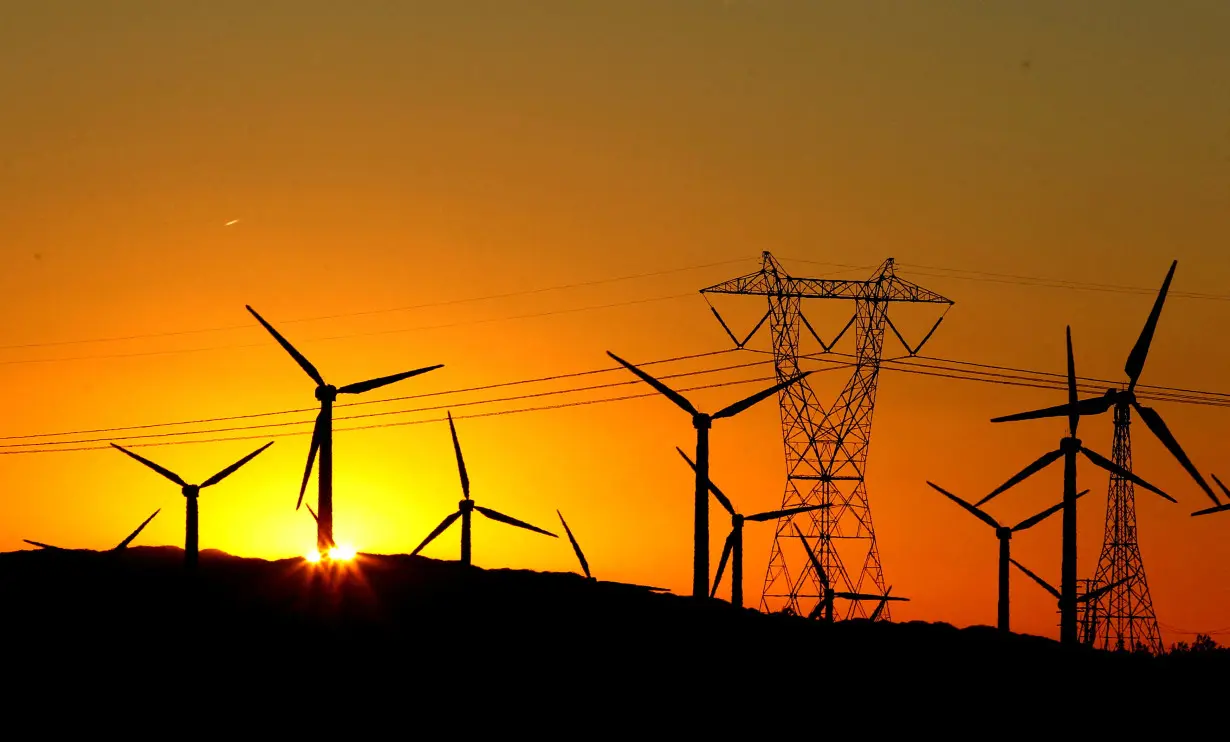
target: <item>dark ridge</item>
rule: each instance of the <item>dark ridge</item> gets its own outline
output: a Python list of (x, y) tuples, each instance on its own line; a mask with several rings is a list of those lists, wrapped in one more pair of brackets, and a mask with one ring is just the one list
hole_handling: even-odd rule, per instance
[(585, 703), (596, 709), (651, 708), (662, 720), (687, 711), (689, 695), (704, 697), (706, 723), (729, 729), (723, 715), (719, 698), (754, 704), (814, 687), (818, 701), (871, 684), (879, 696), (913, 702), (941, 690), (1006, 702), (1009, 688), (1023, 699), (1055, 699), (1071, 681), (1096, 690), (1127, 678), (1143, 686), (1175, 690), (1179, 681), (1214, 673), (1224, 679), (1230, 666), (1224, 650), (1160, 658), (1065, 648), (1046, 638), (1002, 634), (990, 627), (957, 628), (944, 623), (851, 621), (827, 624), (652, 591), (648, 588), (590, 580), (576, 574), (478, 568), (406, 555), (360, 555), (348, 568), (315, 566), (300, 558), (267, 561), (202, 550), (199, 576), (188, 580), (179, 548), (139, 546), (117, 553), (33, 550), (0, 554), (0, 636), (8, 637), (4, 664), (26, 683), (55, 681), (61, 695), (76, 687), (96, 698), (110, 693), (201, 700), (253, 693), (301, 706), (326, 685), (334, 702), (423, 699), (465, 688), (455, 700), (493, 694), (504, 702)]

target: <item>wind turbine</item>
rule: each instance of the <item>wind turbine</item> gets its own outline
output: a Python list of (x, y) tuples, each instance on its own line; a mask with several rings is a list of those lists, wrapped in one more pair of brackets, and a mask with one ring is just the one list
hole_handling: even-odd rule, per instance
[(175, 473), (112, 442), (113, 447), (155, 471), (171, 481), (181, 486), (181, 491), (186, 499), (185, 565), (189, 571), (195, 570), (198, 562), (198, 505), (197, 500), (201, 489), (217, 484), (273, 444), (272, 441), (215, 474), (200, 485), (190, 485)]
[[(779, 519), (806, 512), (831, 507), (828, 503), (767, 512), (748, 516), (737, 513), (730, 501), (711, 480), (708, 484), (709, 490), (731, 516), (732, 529), (727, 538), (720, 558), (710, 596), (715, 597), (727, 562), (733, 552), (731, 594), (731, 604), (739, 608), (743, 608), (743, 574), (742, 570), (743, 552), (743, 527), (745, 521), (760, 522)], [(678, 447), (676, 449), (686, 462), (695, 470), (697, 465)]]
[(709, 430), (714, 420), (734, 416), (808, 376), (812, 372), (806, 372), (730, 405), (716, 413), (710, 414), (700, 412), (684, 397), (661, 382), (608, 350), (608, 355), (625, 367), (692, 416), (692, 423), (697, 433), (694, 500), (694, 558), (693, 597), (704, 598), (708, 593), (709, 562), (708, 517)]
[[(1005, 632), (1010, 632), (1009, 606), (1010, 602), (1009, 581), (1010, 543), (1013, 534), (1029, 529), (1062, 509), (1063, 501), (1011, 527), (1003, 526), (984, 511), (929, 481), (927, 484), (995, 529), (999, 544), (998, 585), (998, 628)], [(1085, 490), (1075, 496), (1079, 499), (1090, 491)]]
[(1065, 409), (1068, 417), (1069, 435), (1061, 439), (1059, 448), (1042, 456), (977, 503), (978, 507), (1063, 457), (1064, 465), (1062, 580), (1061, 585), (1062, 595), (1061, 644), (1077, 644), (1076, 549), (1076, 533), (1077, 453), (1082, 454), (1099, 467), (1155, 493), (1172, 502), (1177, 502), (1171, 497), (1138, 476), (1084, 446), (1076, 436), (1080, 415), (1080, 406), (1077, 398), (1076, 377), (1070, 327), (1066, 330), (1067, 346), (1068, 388), (1069, 402)]
[(640, 588), (655, 592), (661, 592), (666, 591), (666, 588), (638, 585), (630, 583), (626, 583), (602, 580), (595, 580), (592, 575), (587, 560), (582, 551), (577, 541), (559, 510), (557, 508), (557, 514), (564, 528), (569, 541), (585, 575), (586, 579), (598, 583)]
[[(136, 528), (135, 530), (116, 546), (108, 550), (108, 553), (114, 552), (118, 552), (127, 548), (130, 543), (134, 540), (155, 516), (159, 514), (161, 509), (159, 508)], [(59, 551), (75, 551), (27, 539), (23, 539), (24, 542), (44, 549)]]
[[(1075, 598), (1076, 603), (1088, 603), (1091, 608), (1096, 606), (1097, 599), (1116, 587), (1129, 581), (1136, 576), (1133, 574)], [(1056, 598), (1059, 602), (1061, 612), (1064, 604), (1061, 592), (1034, 573), (1012, 558), (1011, 563), (1031, 578)]]
[(419, 545), (410, 555), (416, 555), (433, 540), (442, 533), (460, 517), (462, 521), (461, 548), (461, 562), (466, 565), (471, 565), (471, 512), (477, 511), (490, 519), (552, 537), (557, 538), (555, 534), (498, 512), (475, 504), (470, 498), (470, 483), (450, 411), (447, 415), (458, 466), (464, 498), (459, 504), (459, 509), (445, 518)]
[[(1202, 510), (1192, 513), (1192, 516), (1200, 516), (1218, 512), (1221, 512), (1230, 510), (1230, 501), (1226, 504), (1220, 504), (1214, 507)], [(1228, 498), (1230, 498), (1230, 490), (1214, 473), (1212, 476), (1214, 480), (1223, 491)]]
[(808, 618), (820, 617), (827, 622), (833, 622), (833, 609), (835, 597), (851, 600), (875, 600), (879, 602), (873, 614), (877, 619), (886, 601), (900, 601), (909, 602), (908, 598), (890, 596), (891, 586), (882, 595), (848, 592), (839, 592), (834, 590), (828, 581), (826, 573), (806, 539), (796, 525), (791, 523), (801, 541), (820, 580), (824, 591), (821, 599), (813, 609)]
[(440, 368), (441, 364), (337, 387), (327, 384), (317, 369), (276, 330), (250, 306), (245, 307), (288, 353), (317, 385), (315, 395), (321, 406), (314, 428), (307, 462), (296, 509), (301, 506), (318, 450), (320, 457), (318, 477), (318, 523), (317, 549), (322, 555), (327, 554), (333, 541), (333, 525), (332, 476), (333, 471), (332, 416), (333, 404), (338, 394), (359, 394)]

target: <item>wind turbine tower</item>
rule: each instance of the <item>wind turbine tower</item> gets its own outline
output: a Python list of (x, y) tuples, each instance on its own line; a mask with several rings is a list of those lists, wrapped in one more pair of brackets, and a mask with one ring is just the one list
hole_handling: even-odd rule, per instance
[[(770, 326), (777, 379), (781, 382), (800, 376), (800, 340), (804, 327), (827, 354), (853, 325), (855, 346), (852, 375), (831, 407), (822, 404), (806, 379), (778, 392), (786, 461), (786, 484), (781, 511), (816, 505), (829, 506), (784, 517), (778, 521), (759, 607), (764, 613), (787, 609), (806, 616), (825, 595), (824, 583), (843, 593), (884, 595), (887, 589), (876, 541), (865, 480), (874, 405), (886, 330), (891, 329), (911, 355), (918, 353), (940, 324), (938, 320), (919, 344), (911, 349), (887, 315), (890, 303), (899, 302), (953, 305), (952, 300), (897, 277), (893, 258), (886, 260), (867, 281), (791, 277), (769, 252), (763, 252), (762, 270), (702, 289), (702, 293), (765, 296), (768, 311), (747, 337), (739, 341), (714, 308), (713, 312), (734, 343), (741, 349), (767, 320)], [(831, 342), (822, 341), (802, 311), (803, 299), (841, 299), (855, 302), (853, 317)], [(827, 575), (819, 580), (811, 557), (791, 526), (796, 524), (816, 545), (818, 561)], [(851, 600), (844, 618), (870, 618), (871, 612), (859, 600)], [(876, 619), (891, 620), (889, 609), (883, 608)]]

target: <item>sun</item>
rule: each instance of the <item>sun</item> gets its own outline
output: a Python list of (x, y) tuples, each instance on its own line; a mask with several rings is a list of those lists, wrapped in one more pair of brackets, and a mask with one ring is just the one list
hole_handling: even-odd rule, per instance
[(314, 563), (318, 563), (322, 558), (321, 553), (315, 550), (311, 550), (305, 555), (305, 559), (310, 562)]
[(329, 557), (334, 560), (340, 560), (344, 561), (353, 559), (356, 555), (356, 551), (352, 546), (337, 544), (329, 552)]

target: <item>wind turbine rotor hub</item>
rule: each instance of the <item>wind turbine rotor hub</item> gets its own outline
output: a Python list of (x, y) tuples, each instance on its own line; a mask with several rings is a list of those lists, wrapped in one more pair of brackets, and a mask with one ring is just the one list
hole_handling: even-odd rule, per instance
[(325, 402), (331, 402), (335, 401), (339, 390), (334, 385), (323, 385), (317, 387), (315, 391), (315, 396), (318, 401)]
[(1079, 451), (1082, 443), (1080, 439), (1073, 437), (1065, 437), (1061, 442), (1061, 449), (1065, 454), (1070, 453), (1075, 453)]
[(463, 512), (468, 512), (473, 511), (474, 507), (474, 502), (469, 499), (464, 499), (459, 502), (459, 510)]
[(705, 413), (699, 413), (693, 416), (693, 426), (698, 430), (711, 428), (712, 424), (712, 419), (710, 415)]
[(1001, 540), (1011, 540), (1012, 529), (1008, 527), (1001, 527), (996, 528), (997, 536)]
[(199, 496), (200, 487), (197, 485), (185, 485), (181, 491), (184, 496), (190, 498)]
[(737, 529), (743, 527), (745, 518), (742, 514), (733, 514), (732, 517), (732, 526)]

